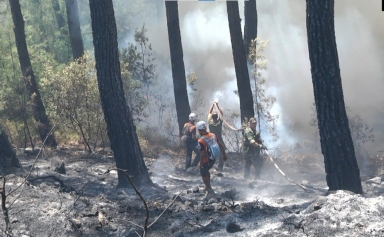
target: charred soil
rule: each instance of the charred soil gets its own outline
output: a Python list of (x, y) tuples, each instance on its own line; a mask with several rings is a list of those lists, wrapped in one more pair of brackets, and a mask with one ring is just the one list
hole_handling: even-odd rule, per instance
[[(383, 220), (384, 202), (382, 196), (384, 189), (384, 182), (379, 174), (363, 179), (364, 195), (358, 195), (345, 191), (327, 193), (324, 170), (321, 161), (302, 162), (296, 159), (276, 158), (275, 162), (296, 184), (290, 182), (279, 173), (271, 162), (266, 159), (260, 180), (243, 180), (243, 160), (240, 154), (230, 154), (223, 172), (218, 172), (215, 165), (211, 172), (212, 185), (217, 199), (204, 200), (204, 187), (197, 168), (183, 169), (184, 161), (182, 151), (156, 150), (151, 157), (145, 158), (154, 186), (137, 187), (145, 200), (149, 211), (146, 236), (347, 236), (384, 236)], [(105, 175), (106, 170), (116, 168), (112, 152), (104, 150), (90, 155), (80, 149), (63, 147), (53, 151), (44, 151), (35, 163), (36, 153), (18, 149), (17, 156), (21, 163), (21, 168), (14, 169), (11, 174), (5, 176), (5, 193), (9, 194), (6, 199), (13, 236), (135, 236), (142, 235), (147, 213), (142, 201), (132, 188), (117, 189), (117, 173), (112, 171)], [(6, 236), (4, 218), (0, 219), (1, 236)], [(58, 173), (56, 168), (57, 162), (65, 166), (65, 174)], [(27, 182), (23, 183), (32, 167), (32, 171)]]

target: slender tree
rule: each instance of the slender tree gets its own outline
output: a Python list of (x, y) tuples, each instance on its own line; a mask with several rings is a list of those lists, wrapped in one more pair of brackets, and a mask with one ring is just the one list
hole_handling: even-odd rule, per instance
[[(147, 168), (144, 162), (142, 153), (131, 114), (129, 108), (126, 103), (121, 76), (117, 38), (117, 32), (113, 6), (112, 0), (89, 0), (92, 24), (93, 40), (94, 47), (99, 91), (105, 120), (106, 121), (108, 134), (111, 144), (111, 149), (113, 150), (117, 168), (126, 170), (136, 184), (151, 184)], [(129, 183), (127, 178), (122, 171), (118, 171), (118, 187), (127, 187)]]
[(185, 68), (183, 58), (183, 53), (180, 30), (179, 22), (178, 7), (178, 1), (165, 1), (166, 14), (168, 31), (169, 44), (171, 59), (172, 69), (172, 73), (174, 88), (174, 92), (176, 107), (177, 116), (179, 128), (179, 134), (181, 134), (181, 131), (185, 122), (188, 121), (188, 117), (191, 111), (190, 108), (187, 90), (187, 85), (186, 81)]
[(52, 0), (52, 6), (55, 13), (56, 20), (58, 25), (58, 29), (60, 29), (65, 26), (65, 21), (63, 16), (60, 10), (61, 10), (60, 7), (58, 0)]
[(348, 190), (357, 193), (362, 193), (362, 188), (359, 169), (355, 155), (355, 151), (348, 122), (344, 101), (337, 49), (336, 42), (334, 24), (334, 0), (307, 0), (307, 14), (306, 14), (309, 55), (316, 108), (322, 153), (324, 157), (326, 176), (326, 180), (330, 191), (335, 190)]
[(251, 46), (251, 41), (257, 38), (257, 25), (258, 27), (257, 11), (256, 0), (247, 0), (249, 1), (244, 1), (244, 16), (245, 20), (244, 25), (244, 37), (245, 53), (247, 57), (249, 54), (249, 49)]
[(241, 19), (240, 19), (238, 3), (237, 1), (226, 1), (227, 9), (229, 26), (232, 48), (234, 63), (235, 67), (240, 105), (241, 118), (244, 119), (245, 117), (249, 118), (254, 116), (253, 99), (248, 70), (247, 66), (247, 62), (242, 35), (241, 26)]
[(18, 159), (17, 160), (16, 155), (12, 148), (7, 136), (3, 129), (2, 125), (0, 123), (0, 166), (1, 164), (0, 171), (3, 167), (7, 168), (8, 166), (19, 167), (20, 167), (20, 163)]
[(11, 9), (12, 17), (14, 25), (14, 30), (16, 43), (22, 75), (27, 78), (26, 82), (26, 86), (28, 94), (30, 98), (33, 109), (33, 115), (38, 124), (38, 131), (41, 139), (43, 142), (47, 136), (45, 145), (55, 147), (57, 146), (57, 144), (53, 133), (49, 134), (52, 127), (49, 120), (39, 92), (38, 87), (32, 67), (27, 46), (25, 36), (24, 26), (24, 22), (19, 1), (20, 0), (9, 0)]
[(69, 34), (73, 57), (75, 60), (83, 56), (84, 52), (83, 42), (81, 32), (79, 16), (77, 0), (65, 0), (66, 6), (67, 20), (68, 24)]

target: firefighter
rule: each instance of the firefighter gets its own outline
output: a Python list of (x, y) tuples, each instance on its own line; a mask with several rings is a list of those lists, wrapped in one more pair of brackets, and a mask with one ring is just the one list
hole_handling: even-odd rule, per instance
[(250, 169), (253, 164), (255, 170), (254, 179), (258, 179), (260, 176), (261, 170), (264, 162), (262, 157), (260, 153), (262, 149), (268, 149), (264, 145), (259, 133), (256, 129), (257, 121), (254, 117), (249, 119), (248, 124), (244, 131), (243, 144), (242, 149), (243, 147), (243, 153), (245, 161), (244, 174), (244, 179), (250, 179)]
[[(218, 104), (218, 102), (214, 102), (211, 106), (208, 113), (208, 127), (210, 132), (215, 134), (220, 142), (225, 146), (225, 145), (222, 138), (222, 132), (223, 118), (221, 117), (223, 113)], [(224, 161), (221, 157), (218, 162), (218, 166), (217, 170), (221, 172), (223, 171)], [(213, 111), (213, 110), (216, 105), (218, 111)], [(220, 112), (220, 117), (219, 115)]]
[[(200, 158), (200, 152), (197, 141), (196, 134), (196, 125), (195, 127), (196, 117), (197, 117), (195, 113), (191, 113), (189, 116), (189, 122), (185, 123), (182, 131), (182, 135), (181, 139), (184, 144), (186, 148), (186, 160), (185, 169), (187, 169), (192, 166), (197, 166), (198, 163)], [(192, 163), (191, 165), (192, 158), (192, 154), (194, 151), (195, 155), (193, 162)]]

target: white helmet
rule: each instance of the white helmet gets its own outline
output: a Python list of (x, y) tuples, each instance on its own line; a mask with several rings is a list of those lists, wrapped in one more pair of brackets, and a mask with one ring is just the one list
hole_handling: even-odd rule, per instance
[(199, 130), (206, 130), (207, 128), (205, 121), (200, 121), (196, 124), (196, 128)]
[(195, 113), (191, 113), (189, 116), (189, 120), (191, 121), (195, 121), (196, 119), (196, 114)]

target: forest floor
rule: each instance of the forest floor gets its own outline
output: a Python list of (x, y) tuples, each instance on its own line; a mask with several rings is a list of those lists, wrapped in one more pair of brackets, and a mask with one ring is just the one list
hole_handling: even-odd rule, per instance
[[(218, 172), (215, 165), (211, 171), (212, 186), (216, 194), (217, 200), (204, 200), (204, 187), (197, 168), (183, 169), (184, 159), (181, 151), (162, 150), (154, 152), (154, 158), (147, 155), (145, 160), (155, 187), (140, 187), (139, 191), (146, 201), (149, 213), (146, 236), (311, 236), (384, 236), (384, 180), (384, 175), (377, 172), (369, 172), (369, 167), (362, 176), (364, 195), (358, 195), (347, 191), (327, 192), (322, 159), (306, 162), (302, 160), (277, 158), (275, 162), (296, 185), (290, 182), (281, 175), (270, 161), (266, 160), (260, 179), (249, 181), (243, 179), (243, 160), (239, 154), (229, 154), (223, 173)], [(108, 174), (103, 173), (116, 166), (111, 152), (106, 151), (90, 154), (75, 148), (62, 147), (54, 151), (45, 151), (37, 158), (36, 152), (18, 150), (17, 155), (22, 165), (20, 169), (13, 170), (12, 174), (6, 176), (5, 183), (11, 228), (14, 236), (138, 236), (142, 235), (147, 215), (142, 201), (132, 188), (117, 189), (117, 174), (113, 170)], [(66, 174), (60, 174), (52, 170), (52, 160), (59, 160), (65, 162)], [(0, 218), (0, 236), (6, 236), (4, 219)], [(30, 171), (29, 181), (21, 185)]]

